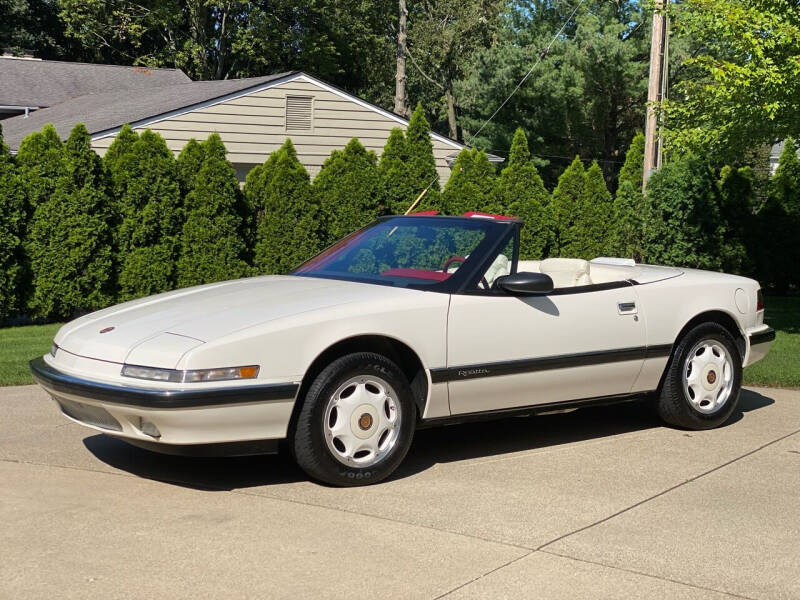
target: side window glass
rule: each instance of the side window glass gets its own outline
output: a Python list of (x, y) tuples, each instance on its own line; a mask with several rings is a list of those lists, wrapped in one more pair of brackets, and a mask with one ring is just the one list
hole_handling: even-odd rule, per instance
[(497, 278), (510, 274), (512, 270), (512, 264), (516, 241), (516, 236), (512, 236), (506, 245), (497, 255), (479, 281), (478, 286), (479, 289), (491, 289)]

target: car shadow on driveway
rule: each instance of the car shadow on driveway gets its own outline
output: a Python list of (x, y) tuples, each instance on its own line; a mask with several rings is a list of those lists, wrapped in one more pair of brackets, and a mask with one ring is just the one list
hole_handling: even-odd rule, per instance
[[(426, 429), (418, 431), (406, 458), (390, 479), (400, 479), (422, 472), (436, 464), (488, 457), (614, 436), (663, 426), (648, 403), (643, 401), (581, 409), (570, 413), (510, 418)], [(274, 455), (219, 458), (198, 458), (159, 454), (130, 445), (121, 440), (103, 435), (94, 435), (84, 439), (84, 445), (97, 458), (111, 467), (145, 478), (195, 489), (218, 491), (289, 483), (307, 480), (306, 476), (294, 463), (286, 450)], [(750, 390), (743, 390), (738, 409), (726, 425), (731, 425), (742, 419), (745, 413), (773, 404), (774, 400)]]

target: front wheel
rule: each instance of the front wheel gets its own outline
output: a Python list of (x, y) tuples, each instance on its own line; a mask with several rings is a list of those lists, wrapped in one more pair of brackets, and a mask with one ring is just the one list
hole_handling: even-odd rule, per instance
[(299, 415), (293, 441), (294, 455), (300, 467), (313, 478), (332, 485), (345, 486), (364, 485), (378, 482), (390, 475), (404, 458), (412, 440), (416, 418), (416, 408), (410, 387), (402, 371), (390, 360), (380, 355), (371, 353), (354, 353), (335, 360), (319, 374), (310, 387)]
[(660, 417), (669, 424), (690, 429), (708, 429), (720, 426), (730, 418), (738, 403), (742, 377), (742, 360), (734, 339), (725, 328), (715, 323), (703, 323), (688, 332), (677, 345), (672, 355), (661, 391), (657, 400), (657, 407)]

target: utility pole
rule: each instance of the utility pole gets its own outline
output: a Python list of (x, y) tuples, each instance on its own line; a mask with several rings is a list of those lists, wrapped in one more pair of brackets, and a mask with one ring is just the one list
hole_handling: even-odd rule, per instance
[(667, 92), (668, 70), (669, 19), (665, 12), (669, 6), (669, 0), (656, 0), (653, 17), (651, 43), (645, 135), (644, 165), (643, 172), (643, 190), (645, 189), (650, 175), (662, 166), (662, 143), (659, 110)]
[(407, 48), (407, 11), (406, 0), (399, 0), (399, 16), (396, 55), (396, 86), (394, 102), (394, 112), (405, 117), (409, 117), (409, 106), (407, 94), (406, 58)]

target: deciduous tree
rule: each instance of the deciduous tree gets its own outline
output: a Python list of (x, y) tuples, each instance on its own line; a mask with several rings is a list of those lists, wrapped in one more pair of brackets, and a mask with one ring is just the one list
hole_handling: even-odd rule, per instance
[(696, 51), (683, 61), (681, 81), (673, 90), (667, 107), (668, 141), (674, 146), (707, 154), (718, 160), (738, 161), (744, 149), (775, 140), (800, 136), (800, 13), (796, 0), (687, 0), (678, 5), (674, 21), (676, 35), (691, 39)]

